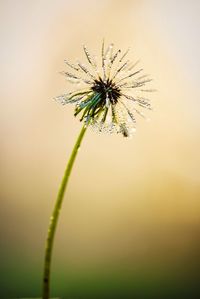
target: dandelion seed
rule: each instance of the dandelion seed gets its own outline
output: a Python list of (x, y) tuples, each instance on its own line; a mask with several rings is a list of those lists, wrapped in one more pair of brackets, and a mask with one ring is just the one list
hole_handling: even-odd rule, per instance
[[(70, 81), (84, 85), (86, 89), (82, 89), (59, 96), (54, 99), (64, 105), (70, 103), (75, 104), (75, 116), (80, 115), (80, 121), (84, 121), (86, 125), (88, 125), (101, 132), (104, 131), (112, 133), (114, 132), (119, 133), (126, 137), (130, 136), (135, 129), (136, 119), (137, 114), (145, 118), (143, 111), (138, 110), (141, 108), (151, 110), (150, 100), (142, 96), (143, 93), (156, 91), (151, 88), (146, 88), (146, 86), (151, 80), (147, 74), (140, 74), (144, 69), (135, 69), (139, 61), (132, 63), (128, 60), (124, 60), (129, 52), (129, 49), (121, 55), (121, 49), (114, 51), (111, 43), (106, 49), (103, 41), (100, 55), (101, 63), (99, 67), (93, 55), (92, 56), (84, 44), (83, 49), (87, 60), (88, 66), (80, 62), (73, 64), (65, 60), (65, 62), (69, 68), (73, 69), (74, 73), (68, 72), (61, 72)], [(139, 91), (140, 96), (137, 95)]]

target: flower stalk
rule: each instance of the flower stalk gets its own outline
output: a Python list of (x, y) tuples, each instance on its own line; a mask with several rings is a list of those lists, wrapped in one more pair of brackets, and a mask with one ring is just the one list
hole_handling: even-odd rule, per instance
[(50, 279), (51, 269), (52, 253), (54, 241), (55, 234), (58, 221), (60, 212), (62, 206), (63, 200), (67, 185), (74, 163), (76, 157), (87, 128), (87, 124), (84, 124), (84, 125), (81, 130), (78, 137), (73, 149), (64, 173), (60, 186), (55, 204), (50, 220), (46, 242), (45, 257), (44, 262), (43, 283), (43, 299), (49, 299), (50, 293)]

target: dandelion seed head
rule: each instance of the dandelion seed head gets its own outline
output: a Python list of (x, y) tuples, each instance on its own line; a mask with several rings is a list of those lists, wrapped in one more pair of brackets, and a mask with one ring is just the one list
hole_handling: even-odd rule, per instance
[(124, 52), (120, 50), (114, 50), (114, 43), (105, 48), (104, 40), (101, 48), (100, 60), (100, 66), (97, 62), (97, 57), (91, 54), (85, 45), (83, 45), (83, 50), (86, 57), (86, 63), (79, 62), (71, 63), (65, 60), (65, 62), (70, 71), (61, 72), (70, 83), (75, 83), (76, 90), (62, 95), (55, 98), (55, 100), (63, 105), (70, 103), (75, 104), (75, 116), (80, 115), (80, 121), (84, 121), (86, 126), (91, 126), (95, 131), (111, 133), (120, 133), (125, 137), (130, 137), (136, 129), (136, 115), (146, 118), (142, 110), (145, 109), (152, 110), (150, 100), (146, 97), (146, 93), (156, 91), (146, 86), (152, 81), (147, 74), (142, 74), (143, 68), (136, 69), (139, 60), (133, 63), (126, 59), (130, 49)]

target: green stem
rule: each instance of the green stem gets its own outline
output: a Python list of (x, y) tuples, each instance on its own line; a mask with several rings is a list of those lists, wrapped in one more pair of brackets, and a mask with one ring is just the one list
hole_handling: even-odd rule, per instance
[(82, 128), (75, 144), (69, 160), (59, 189), (55, 205), (51, 216), (49, 225), (47, 238), (46, 243), (45, 255), (44, 264), (43, 285), (43, 299), (49, 299), (50, 291), (50, 282), (51, 262), (53, 245), (55, 233), (59, 216), (60, 211), (62, 204), (66, 188), (71, 172), (77, 153), (87, 128), (87, 125), (84, 125)]

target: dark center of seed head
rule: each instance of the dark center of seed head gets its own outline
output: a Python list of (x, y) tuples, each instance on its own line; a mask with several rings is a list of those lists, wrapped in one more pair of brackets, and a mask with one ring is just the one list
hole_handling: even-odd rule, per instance
[(100, 78), (97, 80), (95, 80), (93, 85), (91, 89), (96, 92), (101, 94), (102, 96), (102, 100), (105, 101), (106, 101), (106, 96), (107, 94), (109, 99), (111, 103), (112, 104), (116, 104), (118, 100), (118, 99), (121, 95), (120, 89), (112, 82), (112, 80), (107, 79), (106, 82), (102, 82), (104, 81)]

